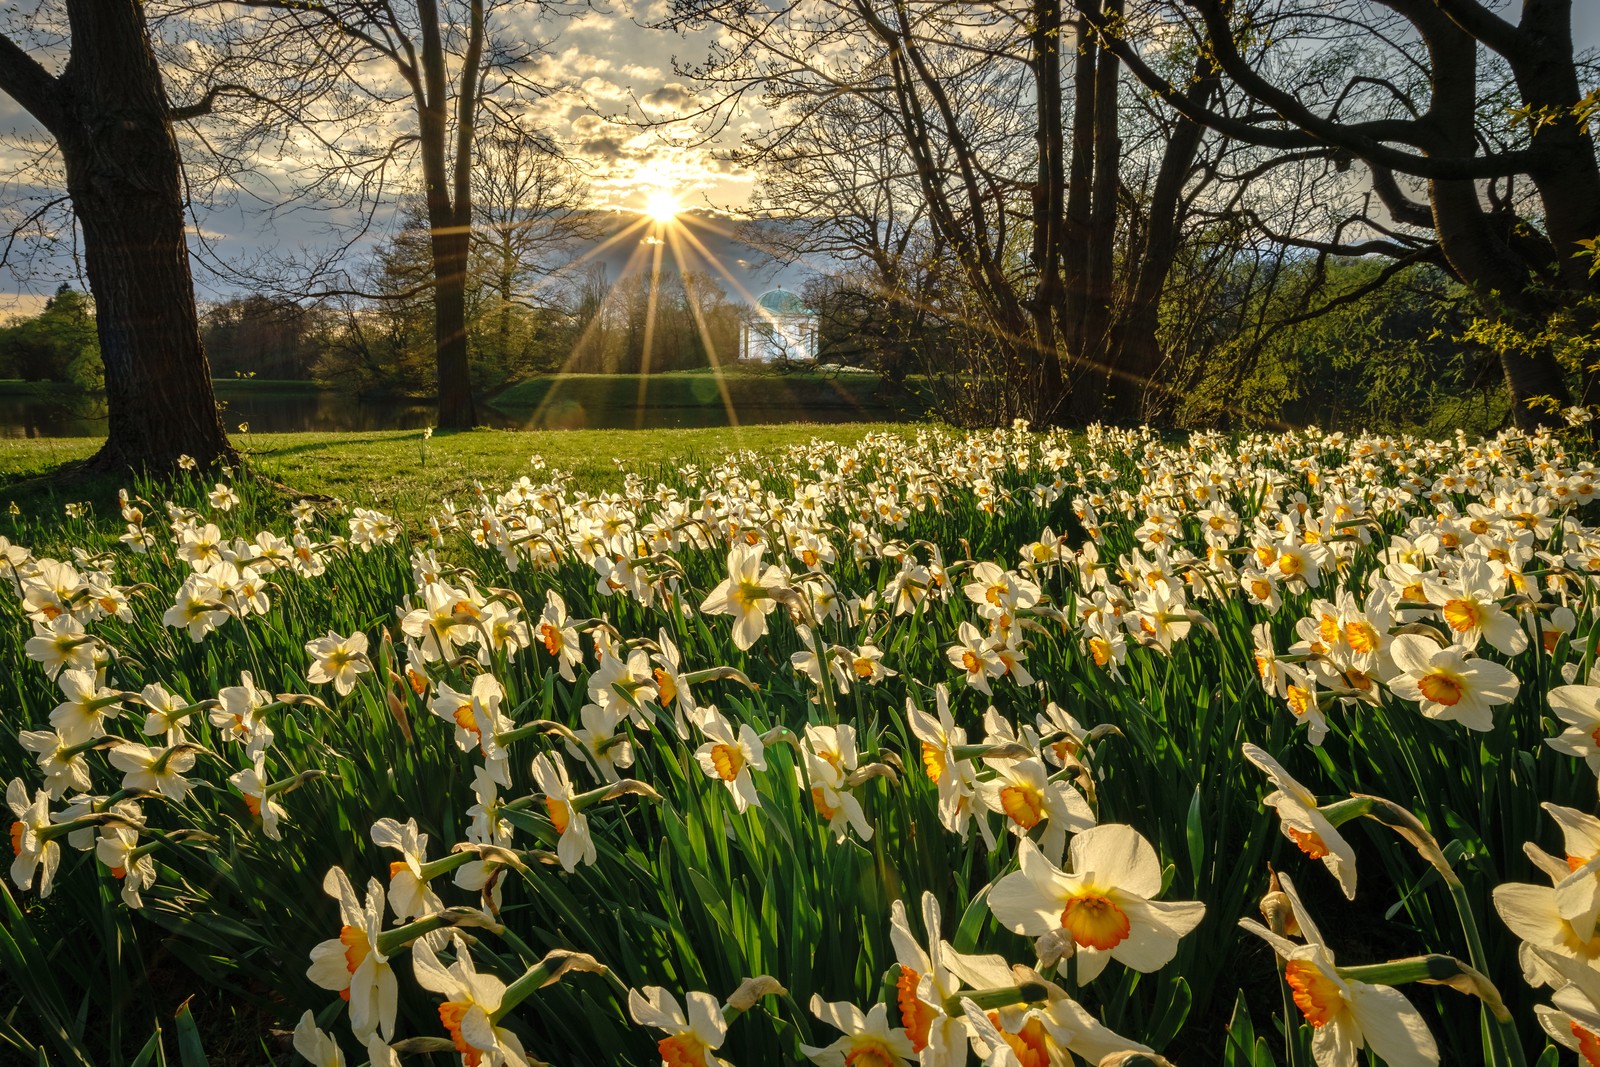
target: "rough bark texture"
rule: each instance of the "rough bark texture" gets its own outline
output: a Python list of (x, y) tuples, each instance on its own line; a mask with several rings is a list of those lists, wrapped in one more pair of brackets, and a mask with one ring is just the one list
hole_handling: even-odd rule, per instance
[[(72, 44), (68, 64), (42, 100), (20, 99), (55, 137), (65, 164), (68, 190), (80, 229), (86, 270), (93, 297), (108, 398), (108, 439), (91, 464), (102, 469), (169, 469), (185, 453), (203, 464), (233, 457), (216, 404), (200, 334), (185, 237), (185, 215), (178, 147), (170, 125), (168, 104), (139, 0), (68, 0)], [(0, 70), (0, 84), (13, 96), (13, 70)], [(19, 62), (18, 53), (8, 48), (0, 67)]]

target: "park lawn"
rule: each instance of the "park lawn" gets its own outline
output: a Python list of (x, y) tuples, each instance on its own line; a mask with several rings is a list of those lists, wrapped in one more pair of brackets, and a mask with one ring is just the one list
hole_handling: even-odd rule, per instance
[[(578, 488), (613, 491), (623, 485), (619, 462), (651, 483), (685, 464), (707, 465), (734, 449), (774, 452), (818, 438), (850, 444), (870, 433), (896, 429), (911, 432), (910, 425), (881, 423), (815, 423), (693, 429), (534, 431), (480, 430), (436, 433), (425, 445), (420, 431), (232, 435), (249, 468), (297, 493), (331, 496), (392, 513), (403, 520), (416, 518), (435, 508), (441, 497), (467, 497), (477, 482), (492, 491), (525, 474), (538, 476), (529, 461), (538, 454), (548, 467), (571, 472)], [(115, 517), (114, 494), (127, 480), (104, 476), (60, 475), (62, 466), (90, 457), (101, 442), (90, 438), (0, 439), (0, 508), (13, 502), (31, 514), (59, 511), (66, 502), (90, 500), (97, 515)]]

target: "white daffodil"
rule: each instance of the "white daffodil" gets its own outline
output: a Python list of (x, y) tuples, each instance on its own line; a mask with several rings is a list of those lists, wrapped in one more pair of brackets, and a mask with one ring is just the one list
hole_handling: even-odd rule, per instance
[(886, 1004), (875, 1004), (867, 1014), (850, 1003), (827, 1003), (814, 993), (810, 1005), (812, 1013), (844, 1035), (828, 1046), (818, 1048), (801, 1043), (799, 1051), (820, 1067), (897, 1067), (914, 1059), (911, 1042), (904, 1028), (888, 1026)]
[(555, 658), (560, 676), (569, 683), (575, 680), (575, 667), (583, 662), (583, 655), (577, 631), (569, 622), (565, 602), (556, 590), (548, 590), (545, 608), (535, 632), (547, 653)]
[(1560, 752), (1584, 760), (1592, 773), (1600, 777), (1600, 686), (1588, 685), (1566, 685), (1553, 688), (1546, 694), (1550, 708), (1568, 727), (1561, 735), (1546, 740), (1547, 745)]
[(958, 628), (957, 643), (946, 650), (946, 656), (953, 666), (962, 671), (967, 685), (988, 695), (992, 695), (989, 679), (1000, 677), (1006, 673), (1007, 666), (991, 647), (985, 634), (971, 623), (963, 621)]
[(412, 955), (416, 979), (419, 985), (446, 998), (438, 1010), (439, 1017), (464, 1063), (479, 1067), (529, 1067), (520, 1039), (511, 1031), (496, 1025), (493, 1018), (504, 997), (506, 986), (499, 979), (476, 971), (465, 942), (455, 938), (455, 961), (448, 967), (442, 964), (432, 948), (420, 941), (412, 946)]
[(39, 896), (44, 899), (50, 895), (54, 873), (60, 861), (60, 846), (56, 841), (44, 839), (43, 832), (51, 827), (52, 821), (49, 810), (50, 793), (42, 789), (29, 798), (26, 787), (18, 777), (8, 783), (6, 794), (7, 803), (15, 817), (8, 831), (13, 857), (9, 872), (12, 882), (20, 889), (27, 890), (32, 886), (35, 874), (39, 874)]
[(1039, 937), (1064, 929), (1078, 947), (1076, 954), (1077, 981), (1090, 982), (1113, 959), (1134, 970), (1149, 972), (1166, 965), (1176, 953), (1179, 939), (1197, 927), (1206, 909), (1201, 902), (1166, 902), (1150, 899), (1161, 891), (1161, 865), (1151, 845), (1131, 827), (1108, 823), (1076, 834), (1067, 849), (1070, 872), (1053, 865), (1030, 839), (1022, 839), (1019, 848), (1020, 869), (1001, 878), (989, 893), (988, 906), (1002, 925), (1024, 936)]
[(72, 616), (63, 614), (47, 622), (33, 622), (34, 636), (26, 641), (24, 651), (28, 658), (41, 664), (47, 676), (52, 679), (64, 668), (92, 672), (98, 643), (94, 637), (87, 635), (81, 622)]
[(1313, 1029), (1312, 1050), (1317, 1067), (1356, 1067), (1361, 1049), (1368, 1048), (1391, 1067), (1430, 1067), (1440, 1062), (1436, 1044), (1419, 1012), (1398, 989), (1343, 978), (1336, 969), (1334, 955), (1301, 905), (1289, 877), (1279, 876), (1305, 944), (1299, 944), (1278, 935), (1251, 919), (1240, 919), (1241, 927), (1267, 941), (1285, 964), (1284, 977), (1294, 1001)]
[(573, 806), (573, 789), (564, 764), (559, 758), (546, 753), (541, 753), (533, 759), (532, 771), (539, 788), (544, 794), (544, 803), (551, 822), (559, 835), (557, 854), (563, 868), (570, 873), (581, 863), (592, 864), (597, 860), (597, 850), (589, 830), (586, 816)]
[(331, 867), (323, 881), (323, 890), (340, 904), (341, 928), (337, 937), (319, 943), (311, 951), (307, 977), (319, 987), (341, 993), (349, 1002), (352, 1030), (363, 1040), (376, 1030), (387, 1040), (393, 1036), (398, 1000), (398, 983), (386, 956), (379, 952), (378, 941), (384, 926), (385, 895), (377, 879), (369, 879), (365, 901), (360, 901), (342, 867)]
[(686, 1012), (671, 993), (660, 987), (647, 986), (642, 991), (630, 989), (628, 993), (629, 1015), (636, 1024), (663, 1031), (667, 1035), (657, 1041), (657, 1050), (663, 1064), (669, 1067), (729, 1067), (726, 1061), (714, 1055), (725, 1039), (726, 1028), (721, 1005), (713, 995), (700, 991), (691, 991), (685, 994)]
[(740, 650), (748, 650), (766, 631), (766, 615), (772, 611), (776, 603), (772, 593), (787, 587), (782, 571), (776, 566), (762, 567), (763, 547), (737, 544), (730, 550), (727, 561), (729, 577), (717, 586), (700, 605), (700, 612), (713, 615), (724, 614), (734, 616), (733, 641)]
[(1290, 775), (1273, 757), (1257, 746), (1245, 742), (1242, 752), (1248, 760), (1265, 773), (1276, 790), (1262, 799), (1265, 805), (1276, 810), (1283, 834), (1308, 856), (1321, 861), (1338, 881), (1347, 899), (1355, 899), (1357, 874), (1354, 849), (1322, 812), (1313, 794)]
[(34, 754), (38, 765), (45, 778), (44, 784), (52, 799), (58, 800), (67, 794), (87, 792), (92, 786), (91, 770), (83, 752), (76, 751), (55, 731), (37, 731), (23, 730), (18, 733), (18, 741), (23, 749)]
[(1051, 780), (1042, 761), (1037, 758), (1018, 760), (997, 758), (984, 760), (996, 772), (996, 778), (978, 783), (978, 795), (988, 808), (1005, 816), (1007, 829), (1016, 836), (1025, 837), (1036, 827), (1044, 825), (1040, 845), (1046, 857), (1059, 864), (1065, 851), (1067, 834), (1080, 832), (1095, 825), (1095, 816), (1086, 799), (1069, 783)]
[(928, 947), (924, 948), (910, 929), (904, 902), (897, 900), (891, 905), (891, 940), (899, 967), (896, 983), (896, 1002), (905, 1033), (922, 1067), (964, 1067), (966, 1062), (967, 1028), (964, 1019), (946, 1014), (946, 1003), (966, 985), (980, 988), (1005, 986), (1015, 983), (1008, 963), (998, 955), (971, 956), (958, 953), (941, 937), (941, 914), (934, 894), (925, 892), (922, 898), (922, 916)]
[(1453, 633), (1455, 643), (1465, 650), (1474, 650), (1483, 639), (1506, 656), (1516, 655), (1528, 646), (1528, 635), (1516, 617), (1501, 608), (1496, 599), (1505, 583), (1495, 575), (1492, 568), (1485, 562), (1474, 560), (1463, 565), (1453, 580), (1426, 579), (1423, 584), (1428, 601), (1439, 606), (1440, 614)]
[(428, 834), (420, 833), (415, 819), (408, 819), (404, 825), (389, 817), (375, 821), (369, 834), (374, 844), (401, 852), (402, 860), (390, 863), (390, 880), (386, 896), (398, 923), (439, 913), (444, 907), (442, 900), (429, 886), (422, 868), (427, 862)]
[(738, 811), (742, 813), (752, 806), (759, 807), (761, 802), (750, 771), (766, 769), (764, 746), (759, 736), (748, 723), (742, 724), (736, 734), (730, 723), (711, 704), (695, 709), (691, 717), (694, 725), (709, 739), (696, 750), (695, 755), (707, 777), (719, 780), (726, 786)]
[(564, 745), (569, 755), (605, 782), (619, 781), (619, 770), (631, 767), (634, 760), (632, 742), (626, 732), (618, 732), (618, 727), (627, 717), (628, 708), (615, 704), (609, 708), (593, 703), (586, 703), (580, 710), (581, 726), (572, 732), (577, 741), (566, 739)]
[(121, 882), (120, 895), (124, 903), (131, 908), (142, 908), (141, 891), (155, 883), (157, 869), (154, 861), (149, 854), (141, 854), (139, 850), (138, 833), (134, 828), (124, 825), (112, 825), (104, 828), (97, 842), (96, 853), (98, 861), (109, 870), (112, 876)]
[(357, 632), (346, 638), (331, 630), (325, 635), (306, 643), (305, 649), (313, 659), (305, 677), (313, 684), (331, 683), (340, 696), (347, 696), (354, 688), (358, 674), (371, 672), (372, 667), (368, 654), (368, 636), (363, 632)]
[(144, 745), (125, 742), (115, 746), (108, 754), (108, 762), (124, 773), (122, 789), (156, 792), (175, 802), (182, 802), (195, 786), (183, 775), (194, 767), (196, 758), (193, 746), (182, 744), (166, 748), (152, 748)]
[[(946, 829), (965, 838), (976, 807), (977, 777), (971, 761), (957, 757), (955, 749), (966, 744), (966, 730), (956, 726), (950, 709), (948, 688), (940, 682), (935, 688), (936, 717), (927, 714), (907, 698), (907, 719), (913, 734), (921, 744), (920, 761), (926, 775), (938, 788), (940, 821)], [(986, 820), (980, 819), (978, 824), (987, 844), (992, 844), (991, 833)]]
[(1458, 721), (1469, 729), (1487, 731), (1494, 729), (1493, 707), (1514, 701), (1521, 682), (1505, 667), (1487, 660), (1466, 658), (1457, 647), (1441, 648), (1430, 638), (1417, 634), (1401, 634), (1392, 641), (1390, 649), (1395, 665), (1402, 673), (1388, 682), (1391, 691), (1400, 698), (1419, 702), (1424, 716), (1443, 721)]
[(265, 764), (265, 753), (257, 753), (253, 757), (252, 766), (234, 773), (228, 780), (240, 793), (248, 809), (252, 815), (261, 819), (263, 832), (270, 840), (281, 840), (278, 822), (288, 813), (269, 791), (270, 783), (266, 775)]

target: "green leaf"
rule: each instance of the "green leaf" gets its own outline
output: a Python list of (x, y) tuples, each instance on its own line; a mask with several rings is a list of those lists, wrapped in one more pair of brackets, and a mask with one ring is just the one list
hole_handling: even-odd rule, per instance
[(209, 1067), (200, 1033), (190, 1010), (189, 1001), (185, 1000), (175, 1015), (180, 1067)]

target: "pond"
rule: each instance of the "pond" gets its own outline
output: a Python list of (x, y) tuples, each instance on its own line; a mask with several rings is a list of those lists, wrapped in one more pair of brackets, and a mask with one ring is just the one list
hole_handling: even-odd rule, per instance
[[(244, 424), (253, 433), (419, 430), (437, 422), (435, 404), (404, 399), (361, 399), (329, 391), (309, 389), (278, 390), (242, 387), (238, 383), (218, 382), (224, 424), (231, 433)], [(620, 404), (615, 396), (580, 395), (542, 397), (537, 405), (478, 405), (479, 423), (501, 429), (710, 428), (729, 425), (728, 413), (721, 403), (639, 404), (635, 398)], [(0, 386), (0, 438), (101, 437), (106, 433), (105, 403), (41, 388)], [(782, 395), (766, 399), (743, 396), (735, 404), (739, 424), (871, 421), (893, 418), (892, 413), (877, 406), (845, 403), (822, 404)]]

